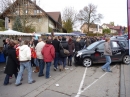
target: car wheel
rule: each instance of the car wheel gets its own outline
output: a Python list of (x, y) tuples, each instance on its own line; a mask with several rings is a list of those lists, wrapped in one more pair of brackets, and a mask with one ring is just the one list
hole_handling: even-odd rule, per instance
[(129, 55), (125, 55), (123, 58), (123, 63), (128, 64), (130, 63), (130, 61), (129, 57), (130, 59)]
[(83, 61), (83, 66), (88, 67), (90, 67), (92, 64), (92, 60), (89, 58), (85, 58)]

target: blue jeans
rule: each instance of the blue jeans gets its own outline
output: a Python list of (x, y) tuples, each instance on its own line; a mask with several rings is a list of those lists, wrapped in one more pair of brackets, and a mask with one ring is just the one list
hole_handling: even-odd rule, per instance
[(71, 61), (72, 61), (72, 57), (73, 57), (71, 54), (69, 57), (68, 55), (68, 60)]
[[(13, 75), (10, 75), (6, 74), (5, 80), (4, 81), (4, 85), (10, 84), (9, 83), (9, 77)], [(18, 73), (14, 74), (15, 76), (15, 78), (17, 78), (17, 74)]]
[(44, 67), (45, 63), (44, 63), (43, 59), (38, 59), (39, 67), (39, 76), (42, 76), (43, 74)]
[(16, 83), (16, 85), (20, 83), (24, 69), (26, 68), (28, 71), (28, 83), (31, 83), (33, 81), (32, 76), (32, 71), (31, 62), (29, 61), (25, 62), (20, 62), (20, 70), (17, 77), (16, 81), (15, 85)]
[(35, 57), (34, 62), (37, 67), (39, 67), (39, 63), (37, 58), (36, 59)]
[(46, 78), (49, 78), (50, 76), (50, 72), (51, 62), (46, 62)]
[(6, 56), (6, 66), (8, 61), (8, 56)]
[(64, 65), (63, 66), (64, 69), (66, 65), (66, 57), (62, 58), (64, 57), (60, 57), (60, 65)]
[(57, 51), (55, 54), (54, 62), (54, 66), (57, 70), (57, 66), (59, 61), (59, 53)]
[(107, 71), (111, 71), (110, 70), (111, 59), (110, 56), (106, 55), (105, 57), (106, 59), (106, 63), (101, 67)]

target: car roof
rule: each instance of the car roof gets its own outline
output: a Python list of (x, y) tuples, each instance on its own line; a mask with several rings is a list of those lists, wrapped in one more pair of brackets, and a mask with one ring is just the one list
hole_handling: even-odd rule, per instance
[(123, 36), (114, 36), (109, 39), (114, 40), (119, 40), (117, 41), (124, 40), (128, 40)]

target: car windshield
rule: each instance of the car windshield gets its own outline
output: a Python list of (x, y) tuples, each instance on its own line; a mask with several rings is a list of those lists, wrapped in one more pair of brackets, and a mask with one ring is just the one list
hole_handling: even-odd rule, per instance
[(86, 49), (89, 50), (96, 46), (98, 43), (99, 45), (99, 41), (98, 41), (96, 42), (95, 42), (89, 45)]

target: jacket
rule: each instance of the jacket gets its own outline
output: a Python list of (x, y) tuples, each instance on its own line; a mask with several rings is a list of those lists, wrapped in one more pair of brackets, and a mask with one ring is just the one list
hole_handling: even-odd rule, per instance
[(34, 48), (31, 47), (30, 50), (31, 48), (31, 57), (33, 58), (37, 58), (36, 53), (34, 49)]
[(42, 41), (38, 43), (35, 48), (37, 58), (39, 59), (43, 59), (43, 56), (41, 52), (43, 48), (45, 45), (46, 44)]
[(81, 50), (80, 42), (78, 41), (76, 41), (75, 44), (75, 51), (77, 51)]
[(73, 42), (69, 42), (71, 43), (68, 43), (68, 49), (70, 53), (69, 55), (73, 55), (73, 51), (75, 48), (75, 46)]
[(19, 47), (19, 61), (24, 61), (31, 60), (31, 52), (30, 47), (27, 46), (29, 45), (21, 45), (23, 46)]
[(55, 51), (55, 52), (59, 52), (59, 46), (60, 42), (56, 39), (55, 38), (52, 42), (53, 47), (54, 45)]
[(17, 66), (18, 68), (18, 61), (16, 57), (16, 52), (15, 48), (11, 47), (9, 47), (8, 50), (8, 58), (6, 67), (4, 73), (9, 75), (16, 74), (18, 71)]
[(52, 62), (55, 57), (55, 50), (53, 45), (49, 44), (45, 44), (45, 45), (42, 50), (41, 52), (44, 58), (44, 62)]
[(68, 46), (68, 42), (64, 40), (62, 40), (59, 45), (60, 49), (60, 57), (67, 57), (69, 55), (64, 54), (63, 48), (64, 49), (68, 50), (69, 49)]
[(80, 43), (80, 48), (83, 49), (85, 44), (84, 39), (81, 39), (79, 43)]
[(112, 51), (109, 43), (107, 42), (105, 42), (104, 47), (104, 55), (108, 55), (111, 56), (112, 55)]

